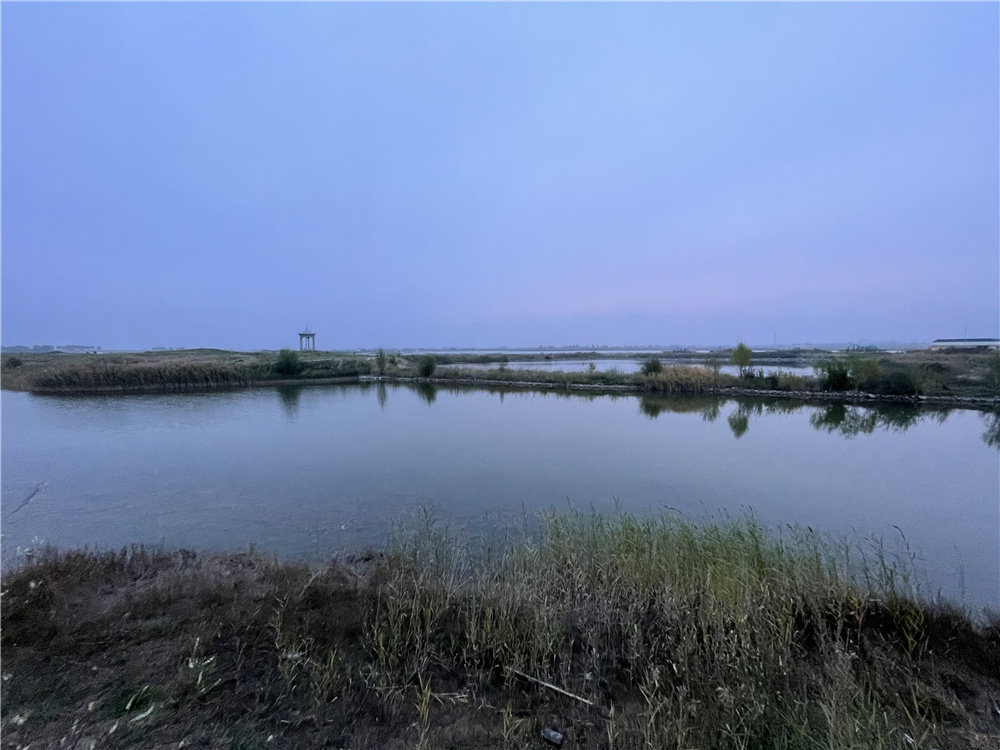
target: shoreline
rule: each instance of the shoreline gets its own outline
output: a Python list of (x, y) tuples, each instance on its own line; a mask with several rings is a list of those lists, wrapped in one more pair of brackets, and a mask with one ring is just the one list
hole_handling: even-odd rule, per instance
[[(896, 586), (899, 562), (855, 557), (857, 580), (845, 576), (838, 552), (811, 532), (773, 537), (749, 518), (702, 525), (667, 516), (656, 519), (565, 513), (544, 517), (542, 535), (510, 540), (499, 555), (419, 523), (396, 545), (314, 567), (280, 561), (255, 552), (41, 551), (26, 567), (4, 571), (3, 643), (4, 673), (3, 727), (6, 744), (56, 746), (69, 737), (73, 746), (338, 747), (532, 747), (546, 726), (565, 734), (570, 746), (598, 750), (613, 736), (616, 746), (669, 746), (680, 726), (687, 732), (685, 747), (888, 746), (904, 730), (944, 748), (992, 748), (1000, 735), (1000, 620), (977, 624), (955, 609), (914, 599)], [(801, 709), (789, 718), (789, 699)], [(727, 744), (735, 726), (739, 745)], [(831, 707), (844, 722), (830, 722)]]
[(453, 378), (401, 376), (354, 375), (333, 377), (269, 379), (227, 384), (153, 383), (139, 385), (88, 387), (25, 387), (19, 388), (4, 386), (3, 390), (26, 392), (36, 395), (116, 395), (226, 391), (275, 387), (297, 387), (348, 384), (393, 383), (495, 388), (500, 387), (545, 390), (580, 391), (595, 393), (627, 393), (671, 396), (697, 395), (730, 398), (757, 398), (836, 402), (856, 404), (897, 404), (921, 406), (944, 406), (985, 411), (1000, 409), (1000, 397), (929, 395), (900, 395), (878, 394), (860, 391), (826, 391), (759, 389), (736, 386), (709, 386), (679, 390), (669, 393), (657, 392), (635, 384), (560, 382), (497, 379), (486, 377), (457, 377)]

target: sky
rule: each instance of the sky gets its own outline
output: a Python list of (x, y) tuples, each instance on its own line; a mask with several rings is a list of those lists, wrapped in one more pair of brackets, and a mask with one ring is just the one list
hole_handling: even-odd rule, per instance
[(200, 346), (247, 350), (298, 347), (297, 332), (309, 326), (320, 349), (574, 345), (709, 345), (930, 340), (1000, 334), (1000, 6), (996, 3), (633, 3), (4, 3), (0, 7), (2, 344), (81, 344), (123, 349)]

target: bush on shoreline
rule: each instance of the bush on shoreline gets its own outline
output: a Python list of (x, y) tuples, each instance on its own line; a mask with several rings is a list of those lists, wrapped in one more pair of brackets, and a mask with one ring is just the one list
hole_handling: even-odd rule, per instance
[(302, 364), (297, 353), (289, 349), (282, 349), (279, 353), (274, 365), (274, 372), (280, 375), (293, 376), (301, 372), (302, 368)]
[(418, 372), (421, 377), (430, 377), (435, 371), (437, 364), (436, 358), (432, 355), (421, 356), (418, 366)]

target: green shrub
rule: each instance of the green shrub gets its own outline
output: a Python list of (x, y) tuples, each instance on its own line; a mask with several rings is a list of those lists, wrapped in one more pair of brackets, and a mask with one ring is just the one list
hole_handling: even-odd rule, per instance
[(903, 371), (893, 371), (881, 377), (876, 385), (875, 392), (882, 395), (916, 395), (920, 392), (914, 379), (910, 373)]
[(850, 374), (849, 364), (845, 361), (832, 358), (826, 358), (818, 362), (815, 367), (820, 379), (821, 388), (825, 391), (842, 391), (851, 390), (853, 383)]
[(418, 366), (418, 372), (421, 377), (430, 377), (436, 369), (437, 361), (433, 355), (425, 355), (420, 360)]
[(731, 353), (731, 363), (739, 368), (739, 373), (740, 377), (744, 377), (752, 361), (752, 350), (746, 344), (741, 341)]
[(276, 361), (274, 365), (274, 370), (277, 374), (286, 375), (295, 375), (302, 371), (302, 364), (297, 353), (289, 349), (282, 349), (279, 353)]
[(881, 375), (880, 365), (877, 359), (869, 358), (852, 357), (848, 359), (850, 377), (854, 384), (854, 387), (860, 390), (872, 392), (877, 390)]
[(1000, 351), (995, 350), (991, 352), (987, 361), (987, 365), (990, 380), (995, 389), (1000, 390)]
[(646, 360), (642, 367), (642, 373), (646, 375), (652, 375), (661, 372), (663, 368), (661, 361), (656, 358)]

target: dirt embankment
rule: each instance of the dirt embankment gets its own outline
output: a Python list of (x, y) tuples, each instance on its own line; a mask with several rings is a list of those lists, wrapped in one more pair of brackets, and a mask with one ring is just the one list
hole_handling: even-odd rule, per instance
[[(767, 639), (732, 642), (723, 634), (746, 627), (738, 621), (713, 623), (705, 611), (677, 609), (675, 624), (648, 621), (641, 630), (603, 633), (609, 653), (591, 653), (585, 634), (588, 609), (562, 611), (550, 625), (566, 663), (549, 662), (539, 633), (502, 630), (538, 612), (512, 613), (509, 622), (473, 589), (457, 596), (448, 612), (433, 612), (434, 582), (405, 586), (409, 573), (375, 552), (320, 570), (276, 563), (251, 554), (200, 557), (191, 553), (157, 554), (134, 550), (130, 553), (49, 555), (3, 578), (3, 625), (2, 748), (276, 748), (543, 747), (540, 732), (549, 727), (563, 734), (569, 748), (640, 747), (661, 731), (688, 733), (689, 746), (740, 747), (739, 741), (766, 738), (770, 721), (759, 712), (789, 710), (783, 701), (799, 701), (794, 712), (823, 747), (839, 747), (856, 732), (876, 732), (904, 747), (904, 734), (930, 732), (919, 740), (944, 750), (1000, 748), (1000, 629), (977, 630), (960, 614), (860, 600), (850, 609), (798, 613), (792, 664), (762, 650)], [(628, 640), (658, 634), (677, 643), (661, 653), (656, 664), (619, 662), (632, 651), (662, 647)], [(642, 601), (622, 601), (608, 611), (621, 616), (623, 605), (643, 623)], [(794, 693), (772, 703), (771, 679)], [(735, 668), (746, 684), (732, 680), (715, 681)], [(749, 722), (722, 728), (726, 716)], [(756, 672), (774, 660), (773, 675)], [(395, 650), (400, 641), (417, 650)], [(807, 677), (821, 688), (798, 684)]]

